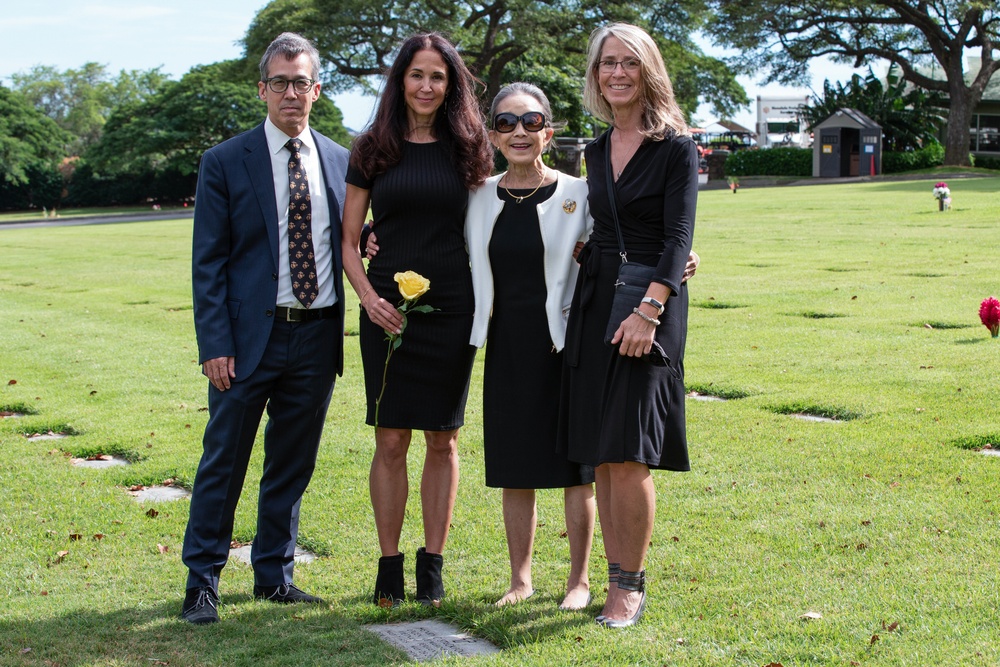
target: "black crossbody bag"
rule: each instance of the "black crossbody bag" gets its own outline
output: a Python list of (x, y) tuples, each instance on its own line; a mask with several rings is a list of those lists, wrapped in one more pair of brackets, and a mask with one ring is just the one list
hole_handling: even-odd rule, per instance
[[(621, 260), (615, 285), (615, 292), (603, 342), (610, 345), (614, 335), (623, 321), (641, 304), (655, 273), (655, 267), (628, 262), (617, 207), (616, 187), (612, 174), (610, 136), (606, 167), (607, 189), (613, 215)], [(668, 360), (661, 346), (654, 339), (651, 351), (644, 358), (651, 363), (658, 365), (668, 365)]]

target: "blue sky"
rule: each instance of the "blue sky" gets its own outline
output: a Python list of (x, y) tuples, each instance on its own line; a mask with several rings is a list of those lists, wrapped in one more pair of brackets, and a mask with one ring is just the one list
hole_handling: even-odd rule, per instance
[[(50, 65), (62, 70), (79, 67), (88, 62), (104, 63), (113, 73), (123, 69), (148, 69), (160, 66), (173, 78), (179, 78), (192, 67), (240, 56), (242, 50), (237, 44), (258, 10), (267, 4), (266, 0), (162, 0), (158, 3), (138, 0), (28, 0), (20, 2), (6, 2), (0, 21), (0, 80), (7, 82), (11, 74), (24, 71), (35, 65)], [(343, 112), (347, 127), (361, 129), (368, 121), (375, 98), (347, 93), (333, 98)], [(823, 79), (846, 80), (854, 71), (847, 67), (818, 62), (813, 68), (815, 89), (821, 89)], [(740, 78), (752, 100), (759, 94), (808, 94), (808, 89), (798, 90), (777, 87), (759, 88), (750, 79)], [(756, 108), (752, 105), (733, 119), (751, 129), (754, 125)], [(700, 123), (711, 119), (709, 108), (702, 108), (697, 116)]]

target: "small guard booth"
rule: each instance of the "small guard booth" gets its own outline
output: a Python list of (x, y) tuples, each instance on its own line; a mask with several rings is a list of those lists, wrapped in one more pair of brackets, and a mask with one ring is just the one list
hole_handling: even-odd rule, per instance
[(882, 169), (882, 130), (880, 126), (864, 114), (854, 109), (842, 108), (813, 128), (813, 177), (832, 178), (854, 176), (870, 176), (880, 174)]

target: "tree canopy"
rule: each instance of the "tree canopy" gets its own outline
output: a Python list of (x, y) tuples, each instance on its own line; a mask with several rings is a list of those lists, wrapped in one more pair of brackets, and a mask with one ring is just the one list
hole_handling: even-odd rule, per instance
[[(876, 2), (853, 0), (801, 0), (792, 4), (781, 0), (709, 0), (715, 14), (707, 29), (722, 43), (744, 53), (736, 60), (745, 72), (764, 72), (763, 83), (804, 84), (810, 59), (825, 56), (859, 67), (881, 59), (896, 66), (904, 79), (927, 90), (943, 92), (948, 98), (949, 111), (945, 145), (945, 164), (960, 165), (969, 164), (969, 130), (972, 114), (993, 74), (1000, 68), (1000, 62), (993, 57), (1000, 38), (1000, 8), (995, 0), (887, 0)], [(978, 72), (964, 72), (966, 49), (978, 54), (981, 66)], [(931, 76), (932, 68), (940, 72), (940, 76)]]
[(51, 66), (39, 65), (11, 76), (12, 87), (21, 93), (39, 110), (73, 135), (74, 139), (68, 149), (71, 154), (78, 154), (98, 140), (104, 124), (114, 109), (126, 104), (140, 101), (153, 94), (168, 79), (159, 69), (122, 71), (116, 76), (109, 75), (105, 65), (89, 61), (79, 69), (59, 70)]
[(335, 90), (359, 89), (375, 93), (372, 77), (382, 74), (391, 64), (399, 44), (412, 33), (432, 31), (444, 33), (455, 43), (471, 71), (487, 84), (483, 101), (491, 99), (503, 84), (520, 79), (532, 81), (544, 89), (573, 132), (582, 133), (586, 122), (579, 102), (588, 35), (595, 27), (612, 20), (626, 20), (648, 28), (663, 51), (681, 107), (690, 115), (702, 100), (709, 100), (721, 116), (730, 116), (749, 101), (728, 64), (704, 54), (690, 36), (707, 21), (704, 3), (697, 0), (657, 0), (648, 4), (591, 0), (459, 0), (452, 2), (431, 0), (273, 0), (257, 13), (243, 40), (247, 59), (263, 53), (270, 41), (283, 30), (297, 31), (315, 41), (325, 65), (324, 82)]
[[(266, 107), (259, 98), (255, 80), (246, 76), (247, 64), (239, 59), (195, 67), (179, 80), (164, 82), (156, 92), (143, 99), (122, 104), (116, 108), (104, 126), (102, 136), (86, 152), (78, 175), (79, 185), (86, 193), (79, 196), (89, 201), (101, 187), (113, 192), (116, 202), (145, 197), (183, 197), (192, 194), (201, 157), (206, 150), (259, 124), (266, 115)], [(309, 126), (347, 147), (350, 139), (343, 125), (341, 112), (328, 97), (321, 96), (313, 105)], [(128, 187), (113, 181), (124, 179), (129, 181)], [(71, 189), (71, 194), (76, 197), (80, 189)]]
[(0, 85), (0, 180), (13, 184), (23, 184), (27, 182), (29, 168), (35, 165), (43, 164), (55, 167), (63, 156), (72, 137), (52, 120), (39, 111), (23, 95)]

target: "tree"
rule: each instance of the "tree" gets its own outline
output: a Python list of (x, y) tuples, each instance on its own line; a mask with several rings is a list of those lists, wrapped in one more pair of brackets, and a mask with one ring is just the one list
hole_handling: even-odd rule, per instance
[(15, 73), (11, 78), (14, 89), (20, 92), (43, 113), (77, 138), (68, 149), (73, 154), (78, 154), (97, 141), (106, 121), (116, 107), (127, 103), (140, 101), (154, 92), (167, 78), (158, 69), (122, 71), (115, 77), (108, 75), (105, 65), (89, 62), (79, 69), (70, 69), (62, 72), (51, 66), (38, 65), (25, 72)]
[(448, 35), (457, 46), (470, 70), (487, 84), (484, 99), (491, 100), (502, 85), (520, 78), (535, 82), (548, 91), (574, 132), (585, 123), (579, 101), (588, 35), (596, 27), (611, 20), (627, 20), (647, 27), (658, 41), (667, 60), (680, 104), (690, 114), (706, 96), (723, 115), (729, 115), (750, 101), (735, 79), (735, 73), (722, 61), (705, 56), (690, 37), (707, 19), (701, 0), (657, 0), (648, 4), (591, 0), (460, 0), (453, 2), (437, 0), (274, 0), (257, 13), (243, 40), (246, 54), (262, 53), (270, 41), (283, 30), (296, 31), (314, 40), (327, 67), (323, 81), (334, 90), (360, 89), (375, 93), (371, 78), (383, 73), (392, 62), (397, 47), (409, 34), (435, 30)]
[[(142, 184), (147, 192), (139, 194), (131, 190), (122, 190), (118, 198), (153, 197), (161, 196), (155, 181), (165, 179), (171, 183), (171, 196), (177, 196), (177, 187), (188, 189), (181, 196), (193, 195), (197, 171), (202, 154), (211, 147), (261, 123), (267, 110), (259, 98), (256, 83), (245, 76), (248, 67), (241, 61), (227, 61), (193, 68), (178, 81), (168, 81), (154, 94), (140, 101), (124, 104), (116, 109), (106, 123), (102, 137), (85, 154), (86, 169), (81, 171), (81, 177), (99, 180), (127, 176)], [(329, 98), (321, 96), (313, 106), (309, 126), (346, 146), (350, 140), (343, 126), (341, 113)]]
[[(717, 14), (708, 28), (723, 44), (745, 52), (737, 61), (748, 71), (766, 71), (763, 82), (803, 83), (810, 59), (825, 56), (859, 67), (882, 59), (899, 68), (903, 78), (926, 90), (942, 92), (948, 96), (949, 110), (945, 146), (945, 164), (969, 165), (969, 130), (972, 114), (993, 74), (1000, 68), (1000, 61), (993, 57), (1000, 38), (1000, 8), (995, 0), (887, 0), (876, 2), (853, 0), (800, 0), (791, 4), (782, 0), (710, 0)], [(964, 70), (966, 48), (978, 52), (981, 65), (978, 72), (970, 72), (967, 80)], [(928, 66), (939, 67), (944, 79), (928, 76)]]
[(57, 126), (55, 122), (34, 108), (24, 96), (0, 85), (0, 180), (16, 185), (28, 183), (28, 168), (41, 163), (54, 167), (65, 154), (66, 145), (71, 141), (70, 135)]
[(889, 71), (885, 85), (870, 69), (864, 78), (855, 73), (847, 83), (830, 84), (829, 80), (824, 81), (822, 97), (814, 94), (813, 103), (802, 108), (802, 113), (810, 128), (825, 120), (842, 108), (857, 109), (882, 126), (884, 150), (898, 152), (916, 150), (930, 143), (937, 142), (939, 128), (947, 121), (943, 116), (943, 95), (911, 86), (893, 71)]

